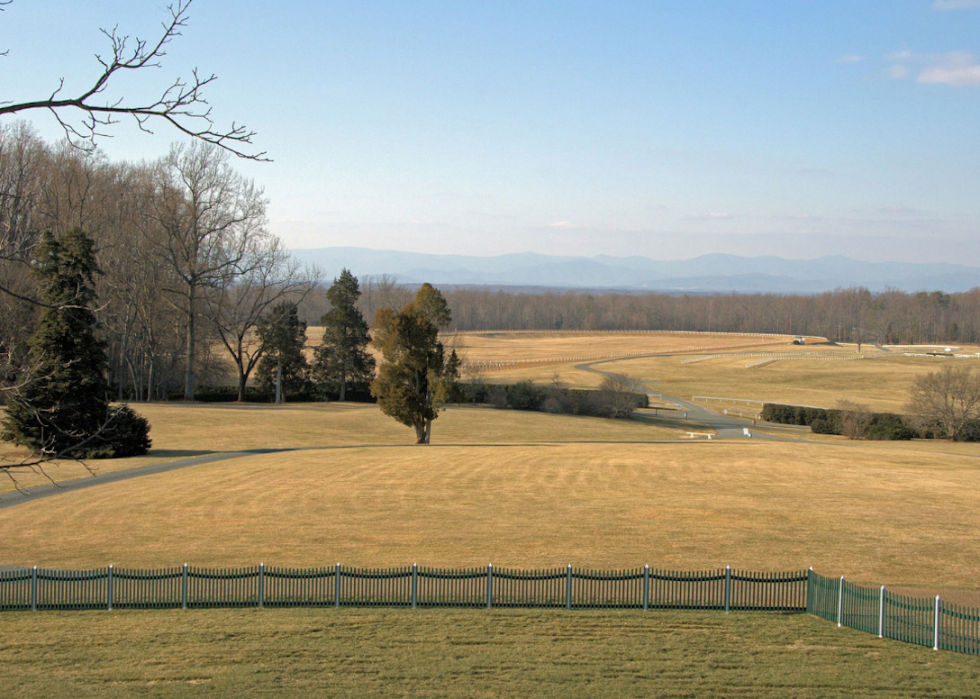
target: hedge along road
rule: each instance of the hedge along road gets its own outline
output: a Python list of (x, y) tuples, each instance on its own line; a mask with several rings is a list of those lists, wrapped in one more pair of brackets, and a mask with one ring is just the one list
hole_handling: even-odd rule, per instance
[[(697, 423), (708, 425), (718, 433), (716, 439), (744, 439), (750, 436), (755, 439), (779, 441), (803, 441), (785, 437), (753, 432), (749, 421), (718, 414), (692, 402), (658, 392), (654, 393), (646, 384), (641, 382), (649, 397), (657, 397), (678, 404), (685, 413), (685, 418)], [(610, 378), (629, 378), (616, 373), (593, 368), (595, 365), (619, 361), (623, 358), (612, 358), (575, 365), (576, 369), (598, 374)], [(656, 353), (647, 356), (653, 357), (666, 355)]]

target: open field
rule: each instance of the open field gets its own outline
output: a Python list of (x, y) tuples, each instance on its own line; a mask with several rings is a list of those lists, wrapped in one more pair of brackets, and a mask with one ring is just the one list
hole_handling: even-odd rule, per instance
[(955, 366), (980, 366), (980, 361), (924, 357), (897, 357), (843, 361), (800, 360), (780, 361), (753, 368), (744, 368), (749, 359), (724, 357), (683, 365), (678, 357), (663, 357), (630, 359), (602, 364), (597, 367), (605, 371), (624, 373), (646, 380), (652, 389), (685, 398), (695, 395), (705, 395), (831, 407), (841, 398), (865, 403), (877, 411), (901, 412), (915, 377), (954, 362)]
[[(808, 442), (733, 441), (649, 443), (680, 434), (659, 425), (469, 407), (448, 409), (434, 424), (434, 446), (414, 447), (412, 432), (366, 404), (135, 405), (153, 424), (154, 450), (143, 459), (92, 462), (101, 472), (203, 453), (249, 449), (306, 448), (203, 465), (51, 497), (0, 511), (4, 535), (1, 564), (67, 568), (193, 565), (392, 565), (540, 567), (570, 564), (615, 569), (645, 564), (683, 570), (731, 566), (758, 570), (814, 569), (850, 579), (980, 607), (978, 516), (980, 509), (980, 445), (938, 442), (860, 443), (778, 427), (765, 430)], [(5, 696), (243, 696), (272, 692), (286, 696), (518, 696), (973, 697), (980, 682), (979, 659), (890, 642), (803, 615), (475, 610), (246, 610), (4, 613), (0, 654)], [(820, 406), (819, 392), (842, 390), (877, 407), (894, 405), (893, 387), (944, 360), (896, 359), (847, 362), (787, 361), (747, 370), (720, 358), (681, 366), (679, 356), (610, 362), (596, 367), (675, 383), (650, 385), (667, 393), (736, 395), (764, 376), (783, 376), (760, 386)], [(547, 382), (555, 365), (519, 370), (541, 372)], [(489, 379), (511, 381), (510, 372), (491, 372)], [(851, 368), (883, 372), (863, 378)], [(77, 466), (55, 467), (59, 479)]]
[(887, 641), (804, 615), (678, 612), (613, 612), (296, 609), (5, 614), (0, 660), (5, 697), (180, 697), (189, 696), (238, 697), (271, 694), (290, 697), (704, 697), (812, 698), (873, 696), (894, 699), (929, 697), (974, 697), (980, 680), (980, 659)]
[[(810, 565), (826, 575), (847, 574), (854, 582), (977, 590), (976, 562), (980, 557), (976, 526), (980, 500), (980, 458), (905, 450), (901, 444), (801, 444), (748, 441), (663, 444), (529, 444), (473, 446), (368, 446), (259, 455), (149, 476), (36, 501), (0, 511), (5, 564), (81, 568), (98, 566), (159, 567), (180, 564), (231, 566), (259, 563), (299, 567), (342, 563), (362, 566), (423, 565), (537, 567), (568, 564), (620, 569), (645, 564), (683, 570), (725, 566), (764, 570), (800, 569)], [(491, 422), (498, 413), (478, 410)]]
[(621, 355), (639, 353), (675, 352), (708, 349), (724, 351), (726, 347), (738, 349), (789, 345), (790, 338), (739, 334), (728, 334), (649, 332), (645, 333), (587, 332), (466, 332), (446, 336), (443, 340), (463, 354), (467, 362), (481, 362), (544, 361), (559, 358), (585, 357), (595, 355)]
[[(601, 344), (606, 334), (581, 335), (582, 351), (575, 356), (641, 352), (680, 352), (699, 343), (709, 346), (743, 343), (747, 346), (730, 350), (684, 353), (673, 356), (623, 358), (602, 362), (596, 368), (642, 378), (651, 389), (684, 398), (705, 395), (832, 407), (843, 398), (868, 404), (874, 410), (900, 412), (915, 377), (949, 363), (975, 365), (978, 360), (917, 356), (887, 355), (868, 345), (863, 352), (869, 359), (838, 359), (859, 356), (855, 347), (818, 344), (795, 346), (784, 339), (756, 336), (660, 334), (609, 334), (609, 345)], [(462, 334), (458, 336), (469, 361), (519, 361), (528, 363), (485, 373), (487, 379), (498, 383), (531, 380), (541, 384), (550, 383), (557, 374), (562, 382), (576, 388), (596, 387), (603, 377), (574, 367), (585, 360), (536, 364), (535, 358), (573, 356), (573, 337), (546, 333)], [(745, 367), (769, 355), (792, 355), (801, 359), (779, 359), (763, 366)], [(964, 353), (975, 353), (980, 347), (962, 347)], [(724, 356), (744, 352), (755, 356)], [(697, 357), (707, 357), (702, 361), (689, 362)]]
[[(204, 404), (154, 403), (132, 405), (135, 409), (150, 420), (153, 445), (150, 453), (141, 457), (88, 461), (87, 465), (97, 473), (106, 473), (215, 452), (347, 445), (414, 444), (414, 432), (382, 414), (375, 405), (344, 403), (304, 403), (279, 406), (256, 404)], [(479, 443), (483, 444), (585, 441), (644, 441), (676, 438), (684, 433), (677, 429), (634, 422), (462, 407), (449, 407), (433, 424), (434, 441), (439, 444)], [(57, 482), (89, 476), (85, 468), (76, 462), (67, 461), (46, 465), (46, 473)], [(42, 474), (24, 473), (16, 476), (22, 489), (49, 482)], [(25, 455), (25, 451), (0, 442), (0, 457), (15, 459)], [(14, 490), (13, 481), (0, 477), (0, 494)]]

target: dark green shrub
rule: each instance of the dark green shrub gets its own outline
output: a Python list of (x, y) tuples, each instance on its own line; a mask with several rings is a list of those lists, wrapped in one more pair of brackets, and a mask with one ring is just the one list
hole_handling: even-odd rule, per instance
[(955, 441), (964, 442), (980, 442), (980, 421), (976, 420), (966, 421), (960, 431), (956, 434)]
[(839, 427), (835, 421), (825, 418), (817, 418), (811, 422), (810, 426), (812, 433), (825, 434), (830, 434), (834, 435), (839, 434)]
[(113, 458), (143, 455), (149, 451), (152, 443), (149, 437), (150, 426), (148, 420), (134, 411), (127, 405), (109, 407), (109, 419), (107, 425), (98, 435), (72, 455), (78, 458)]
[(865, 432), (864, 439), (875, 440), (911, 440), (917, 436), (917, 432), (905, 424), (901, 416), (893, 413), (875, 413), (869, 426)]
[(534, 385), (530, 380), (525, 380), (511, 386), (507, 387), (506, 399), (507, 405), (513, 409), (535, 411), (540, 409), (546, 397), (545, 391)]

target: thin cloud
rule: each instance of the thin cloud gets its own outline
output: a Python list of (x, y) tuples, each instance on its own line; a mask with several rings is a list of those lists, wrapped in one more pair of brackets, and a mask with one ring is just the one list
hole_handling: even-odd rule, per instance
[(920, 66), (915, 82), (922, 84), (938, 84), (959, 87), (967, 87), (980, 86), (980, 63), (974, 54), (964, 51), (956, 51), (939, 54), (915, 54), (908, 51), (904, 51), (891, 54), (886, 57), (892, 64), (888, 68), (888, 75), (895, 79), (902, 79), (910, 75), (914, 66)]
[(980, 86), (980, 67), (975, 56), (968, 52), (950, 52), (941, 56), (933, 65), (928, 66), (921, 71), (917, 79), (918, 83), (933, 84), (943, 84), (960, 87), (971, 86)]
[(842, 64), (850, 64), (862, 62), (866, 60), (864, 56), (856, 54), (850, 54), (839, 57), (836, 62)]
[(580, 229), (587, 228), (587, 225), (578, 224), (565, 220), (550, 223), (547, 227), (551, 228), (572, 229)]
[(939, 10), (975, 9), (980, 8), (980, 0), (934, 0), (933, 4), (933, 8)]
[(889, 76), (895, 79), (900, 79), (904, 78), (908, 75), (909, 69), (905, 66), (900, 64), (896, 64), (889, 67), (888, 72)]

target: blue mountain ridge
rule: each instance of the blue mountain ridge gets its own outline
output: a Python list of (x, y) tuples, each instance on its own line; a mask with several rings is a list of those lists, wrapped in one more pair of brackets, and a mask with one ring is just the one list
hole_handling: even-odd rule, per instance
[(893, 289), (909, 292), (939, 290), (949, 293), (966, 291), (980, 286), (980, 268), (948, 263), (927, 263), (867, 262), (838, 255), (802, 260), (770, 256), (748, 257), (716, 253), (685, 260), (657, 260), (645, 257), (616, 257), (605, 255), (593, 257), (552, 256), (535, 253), (515, 253), (489, 257), (432, 254), (348, 247), (291, 250), (297, 261), (318, 265), (330, 279), (346, 268), (359, 277), (390, 274), (403, 284), (466, 285), (501, 287), (545, 287), (559, 289), (602, 289), (632, 291), (640, 290), (699, 293), (818, 293), (838, 288), (863, 287), (875, 292)]

